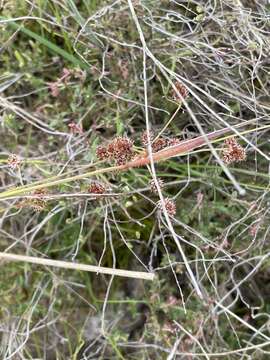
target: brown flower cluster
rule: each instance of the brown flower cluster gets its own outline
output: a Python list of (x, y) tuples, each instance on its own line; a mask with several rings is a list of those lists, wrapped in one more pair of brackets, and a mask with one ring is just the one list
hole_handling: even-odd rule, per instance
[[(148, 137), (146, 129), (141, 135), (141, 141), (142, 145), (146, 147), (147, 145), (148, 147), (148, 142), (149, 144)], [(151, 143), (152, 142), (154, 138), (154, 134), (150, 129), (149, 133), (149, 137)]]
[(88, 193), (93, 194), (101, 195), (107, 192), (108, 190), (108, 188), (104, 185), (99, 182), (95, 181), (92, 181), (88, 188)]
[(115, 161), (117, 165), (122, 165), (126, 163), (132, 159), (134, 155), (133, 145), (133, 141), (127, 137), (117, 137), (111, 141), (107, 146), (99, 146), (96, 151), (96, 154), (99, 160), (113, 160)]
[(41, 211), (45, 208), (47, 203), (44, 197), (47, 193), (46, 190), (42, 189), (38, 189), (33, 192), (33, 195), (37, 196), (36, 198), (32, 199), (32, 207), (33, 207), (35, 211)]
[[(164, 200), (164, 204), (167, 211), (170, 216), (174, 216), (176, 213), (176, 206), (175, 202), (171, 199), (169, 198), (165, 198)], [(162, 206), (162, 202), (161, 199), (158, 203), (158, 209), (162, 210), (163, 209)]]
[(157, 152), (167, 147), (168, 145), (167, 139), (164, 138), (164, 137), (160, 137), (152, 143), (152, 150), (153, 152)]
[[(151, 192), (156, 193), (158, 193), (157, 187), (155, 182), (153, 178), (150, 182), (150, 188)], [(164, 187), (164, 183), (163, 180), (159, 179), (157, 179), (158, 184), (161, 189)]]
[(181, 141), (177, 138), (171, 138), (167, 140), (167, 145), (168, 147), (178, 145)]
[(244, 148), (239, 144), (235, 138), (228, 138), (230, 139), (226, 139), (225, 142), (226, 147), (223, 151), (223, 160), (226, 164), (230, 164), (234, 162), (237, 162), (242, 161), (246, 159), (246, 153)]
[(15, 205), (19, 208), (29, 207), (33, 209), (38, 212), (39, 212), (45, 209), (47, 203), (44, 197), (46, 194), (47, 193), (46, 190), (42, 189), (38, 189), (33, 192), (33, 198), (29, 198), (22, 201), (19, 204)]
[[(157, 152), (167, 147), (176, 145), (180, 143), (180, 140), (176, 138), (171, 138), (167, 139), (167, 138), (161, 136), (157, 139), (153, 141), (154, 137), (154, 136), (153, 132), (150, 132), (150, 139), (152, 147), (152, 151), (155, 152)], [(141, 136), (141, 142), (145, 147), (148, 146), (148, 142), (147, 131), (144, 131)]]
[(14, 169), (19, 168), (19, 167), (21, 163), (20, 159), (19, 158), (16, 154), (11, 154), (8, 158), (7, 162), (9, 167), (12, 169)]
[(104, 160), (109, 158), (107, 151), (107, 148), (104, 146), (101, 145), (97, 147), (96, 151), (96, 155), (99, 160)]
[[(177, 92), (174, 88), (172, 91), (172, 96), (173, 100), (178, 101), (176, 102), (181, 102), (183, 98), (186, 99), (189, 93), (187, 89), (181, 82), (177, 82), (175, 85)], [(182, 98), (180, 97), (181, 94)]]

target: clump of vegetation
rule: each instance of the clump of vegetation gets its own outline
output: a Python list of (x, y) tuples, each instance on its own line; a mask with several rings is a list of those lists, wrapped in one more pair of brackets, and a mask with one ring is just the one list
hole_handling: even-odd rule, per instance
[[(269, 216), (269, 51), (269, 5), (267, 1), (224, 0), (217, 2), (131, 0), (123, 1), (10, 1), (1, 2), (0, 26), (1, 54), (0, 90), (1, 149), (0, 236), (1, 252), (24, 255), (24, 262), (0, 254), (1, 334), (0, 359), (6, 359), (218, 359), (267, 359), (270, 350), (269, 339)], [(82, 271), (85, 264), (96, 266), (97, 272)], [(52, 259), (52, 268), (45, 260)]]

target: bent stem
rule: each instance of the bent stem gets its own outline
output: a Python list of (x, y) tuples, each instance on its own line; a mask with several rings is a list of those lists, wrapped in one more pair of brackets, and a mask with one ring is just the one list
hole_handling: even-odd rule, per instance
[[(134, 159), (123, 165), (108, 167), (72, 176), (70, 176), (58, 179), (56, 177), (52, 177), (42, 182), (38, 181), (28, 185), (19, 187), (0, 193), (0, 200), (5, 200), (16, 195), (28, 193), (35, 190), (52, 187), (63, 184), (102, 174), (114, 172), (126, 171), (133, 168), (145, 166), (150, 164), (150, 158), (145, 151)], [(204, 136), (200, 136), (190, 139), (181, 141), (179, 144), (164, 149), (154, 153), (152, 157), (154, 162), (164, 161), (170, 158), (187, 154), (196, 149), (206, 144), (207, 140), (213, 143), (224, 140), (224, 135), (226, 135), (233, 131), (233, 128), (227, 127), (210, 133), (209, 133)], [(235, 128), (249, 124), (255, 120), (247, 121), (234, 127)], [(265, 129), (270, 127), (270, 125), (266, 125), (259, 128), (255, 129), (257, 131)], [(254, 129), (250, 129), (242, 132), (241, 134), (246, 134), (254, 131)], [(226, 136), (226, 138), (236, 136), (231, 134), (230, 136)]]

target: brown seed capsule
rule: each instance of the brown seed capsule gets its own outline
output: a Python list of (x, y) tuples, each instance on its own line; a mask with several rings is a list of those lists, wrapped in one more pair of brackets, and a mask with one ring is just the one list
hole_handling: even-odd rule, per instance
[(44, 189), (36, 189), (35, 191), (34, 189), (33, 195), (35, 195), (41, 198), (45, 196), (47, 193), (48, 192)]
[(242, 161), (246, 159), (246, 153), (244, 148), (239, 144), (235, 138), (229, 138), (224, 141), (226, 147), (223, 151), (223, 160), (226, 164), (230, 164), (234, 162), (237, 162)]
[[(153, 178), (150, 182), (150, 188), (151, 192), (156, 193), (158, 193), (156, 184)], [(164, 183), (163, 180), (159, 179), (157, 179), (158, 184), (161, 189), (164, 187)]]
[(88, 190), (88, 192), (92, 194), (99, 194), (99, 195), (103, 194), (107, 191), (106, 187), (102, 184), (98, 182), (93, 182), (89, 185)]
[(167, 147), (167, 140), (165, 138), (161, 137), (159, 138), (153, 142), (152, 147), (153, 152), (157, 152)]
[(109, 153), (108, 155), (107, 148), (104, 146), (98, 146), (96, 150), (96, 155), (99, 160), (104, 160), (109, 158)]
[(110, 142), (107, 147), (107, 153), (109, 154), (109, 158), (110, 158), (116, 161), (117, 165), (121, 165), (131, 160), (134, 155), (133, 146), (133, 141), (127, 137), (117, 137)]
[[(175, 202), (171, 199), (169, 198), (165, 198), (164, 200), (164, 204), (167, 211), (169, 215), (174, 216), (176, 213), (176, 206)], [(161, 199), (158, 203), (158, 208), (161, 210), (163, 210), (162, 203)]]
[[(172, 96), (173, 100), (178, 101), (176, 102), (181, 102), (183, 98), (186, 99), (189, 93), (186, 87), (181, 82), (177, 82), (175, 85), (176, 89), (173, 89), (172, 92)], [(177, 92), (176, 90), (177, 88)], [(182, 98), (181, 97), (182, 95)]]
[(11, 154), (8, 159), (7, 161), (8, 165), (10, 168), (15, 169), (19, 167), (21, 163), (20, 159), (19, 158), (16, 154)]
[(179, 139), (175, 138), (170, 138), (172, 139), (168, 139), (167, 144), (167, 146), (173, 146), (178, 145), (181, 141)]
[(41, 211), (46, 207), (47, 203), (44, 197), (47, 193), (48, 192), (44, 189), (38, 189), (33, 192), (33, 195), (37, 196), (36, 198), (30, 199), (30, 206), (36, 211)]
[[(143, 146), (148, 146), (149, 143), (148, 138), (147, 131), (145, 130), (141, 135), (141, 142)], [(154, 138), (154, 135), (152, 131), (149, 131), (149, 138), (150, 142), (152, 142)]]
[(133, 145), (133, 141), (127, 137), (117, 137), (111, 141), (107, 146), (99, 146), (96, 151), (96, 154), (99, 160), (104, 160), (106, 159), (115, 161), (117, 165), (121, 165), (124, 164), (132, 159), (134, 155)]
[(45, 198), (44, 197), (46, 194), (47, 193), (45, 189), (38, 189), (33, 192), (33, 198), (28, 198), (20, 202), (15, 206), (18, 208), (31, 208), (38, 212), (40, 212), (46, 208), (47, 202)]
[(45, 209), (46, 205), (46, 201), (41, 199), (33, 199), (33, 201), (29, 203), (29, 206), (32, 207), (35, 211), (40, 212)]

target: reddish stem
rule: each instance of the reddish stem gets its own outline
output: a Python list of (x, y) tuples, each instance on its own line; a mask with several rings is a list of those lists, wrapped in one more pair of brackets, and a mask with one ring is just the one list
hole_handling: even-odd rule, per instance
[[(231, 128), (228, 127), (223, 129), (212, 132), (195, 138), (181, 141), (178, 145), (175, 145), (159, 151), (153, 154), (153, 161), (156, 162), (186, 153), (191, 151), (206, 144), (207, 141), (215, 139), (230, 132), (231, 132)], [(119, 167), (119, 170), (123, 170), (136, 167), (140, 167), (149, 164), (151, 160), (149, 156), (148, 157), (144, 152), (144, 156), (139, 157)]]

